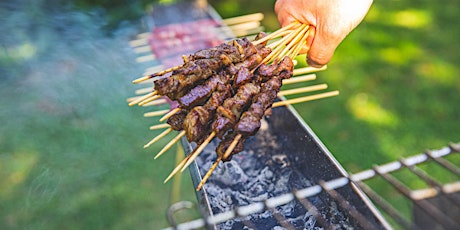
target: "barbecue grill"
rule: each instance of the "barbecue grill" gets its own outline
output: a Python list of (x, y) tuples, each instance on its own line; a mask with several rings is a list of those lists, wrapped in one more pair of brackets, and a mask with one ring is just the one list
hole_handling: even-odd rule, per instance
[[(205, 228), (210, 229), (312, 229), (319, 226), (328, 229), (346, 228), (367, 229), (391, 229), (393, 225), (417, 229), (433, 229), (438, 228), (455, 229), (460, 223), (455, 217), (459, 215), (460, 199), (460, 182), (439, 183), (415, 166), (424, 163), (433, 162), (444, 167), (453, 175), (460, 176), (460, 169), (444, 158), (460, 151), (460, 146), (453, 144), (446, 148), (403, 159), (351, 175), (347, 173), (298, 114), (292, 106), (274, 108), (271, 116), (263, 120), (263, 126), (256, 135), (248, 140), (244, 151), (234, 156), (232, 161), (220, 164), (203, 189), (197, 192), (198, 206), (203, 218), (184, 223), (175, 223), (174, 212), (183, 208), (190, 208), (189, 203), (182, 202), (171, 206), (168, 217), (172, 228), (183, 229)], [(237, 35), (244, 35), (243, 30), (250, 34), (262, 31), (260, 23), (245, 22), (229, 28), (230, 20), (225, 23), (213, 9), (203, 1), (154, 6), (145, 21), (151, 31), (141, 35), (130, 44), (140, 53), (145, 54), (138, 58), (138, 62), (148, 62), (158, 66), (145, 70), (147, 74), (178, 65), (181, 60), (181, 55), (201, 49), (212, 47)], [(409, 220), (363, 182), (375, 178), (382, 178), (414, 204), (413, 220)], [(218, 143), (212, 141), (189, 168), (195, 188), (216, 159), (214, 149)], [(407, 168), (430, 186), (421, 190), (410, 190), (390, 173)], [(181, 144), (186, 154), (190, 154), (195, 147), (182, 138)], [(251, 16), (260, 19), (260, 13)]]

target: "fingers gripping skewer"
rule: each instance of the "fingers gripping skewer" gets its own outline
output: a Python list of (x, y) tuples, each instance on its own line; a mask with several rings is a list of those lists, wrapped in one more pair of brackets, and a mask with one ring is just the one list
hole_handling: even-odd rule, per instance
[(212, 174), (213, 172), (216, 168), (222, 159), (220, 156), (216, 161), (211, 167), (206, 174), (202, 179), (198, 186), (197, 185), (196, 191), (202, 190), (201, 189), (206, 182)]
[(151, 141), (144, 145), (144, 148), (147, 148), (148, 147), (168, 134), (173, 130), (172, 128), (168, 128), (168, 129), (164, 131), (159, 135), (152, 139)]
[(167, 145), (163, 147), (163, 148), (159, 153), (158, 151), (157, 155), (153, 158), (156, 159), (162, 155), (174, 145), (178, 141), (184, 136), (186, 132), (185, 131), (181, 131), (178, 135), (171, 140)]

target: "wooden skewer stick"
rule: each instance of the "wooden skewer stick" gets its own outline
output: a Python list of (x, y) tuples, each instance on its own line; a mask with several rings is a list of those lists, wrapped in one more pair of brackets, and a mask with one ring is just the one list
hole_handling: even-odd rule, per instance
[(145, 87), (147, 88), (142, 88), (135, 91), (135, 94), (138, 95), (148, 93), (153, 91), (153, 87)]
[(148, 45), (148, 43), (147, 39), (143, 38), (139, 39), (138, 39), (130, 41), (129, 43), (131, 47), (136, 47), (146, 45)]
[(300, 40), (295, 46), (293, 49), (288, 52), (287, 56), (288, 56), (292, 59), (293, 59), (297, 56), (301, 49), (305, 46), (306, 49), (309, 49), (309, 47), (307, 47), (307, 41), (306, 41), (311, 32), (311, 30), (307, 30)]
[(304, 26), (302, 30), (292, 39), (280, 53), (276, 59), (281, 59), (285, 56), (288, 56), (288, 54), (293, 47), (294, 46), (298, 44), (308, 31), (309, 27), (308, 25), (304, 24)]
[(182, 166), (181, 172), (183, 172), (198, 156), (204, 149), (212, 140), (215, 137), (216, 133), (214, 132), (212, 132), (204, 142), (196, 149), (189, 155), (192, 155), (187, 161), (183, 167)]
[(151, 141), (144, 145), (144, 148), (147, 148), (148, 147), (168, 134), (173, 130), (172, 128), (168, 128), (168, 129), (164, 131), (160, 134), (151, 140)]
[(153, 76), (149, 75), (145, 76), (144, 76), (140, 78), (133, 80), (132, 83), (135, 84), (151, 79)]
[(224, 155), (223, 159), (227, 159), (238, 143), (242, 136), (241, 134), (238, 134), (234, 139), (225, 152)]
[(136, 62), (141, 63), (150, 61), (154, 61), (156, 58), (156, 56), (152, 54), (146, 54), (148, 55), (141, 56), (136, 58)]
[[(281, 38), (274, 38), (276, 39), (271, 39), (273, 40), (268, 41), (267, 47), (268, 47), (272, 49), (278, 46), (282, 40)], [(284, 37), (284, 36), (288, 35), (294, 31), (295, 30), (286, 30), (279, 34), (280, 37)]]
[(135, 96), (133, 97), (128, 98), (127, 97), (126, 102), (128, 102), (128, 103), (138, 99), (139, 98), (143, 96)]
[(168, 101), (167, 100), (162, 98), (163, 99), (160, 99), (150, 102), (147, 103), (142, 105), (144, 107), (153, 106), (160, 105), (168, 103)]
[(279, 36), (279, 34), (283, 33), (283, 32), (292, 28), (295, 26), (300, 24), (300, 23), (296, 21), (297, 22), (292, 22), (292, 23), (270, 34), (263, 38), (253, 42), (253, 45), (257, 45), (269, 40), (271, 40), (271, 39)]
[(156, 73), (151, 75), (154, 77), (159, 76), (161, 76), (167, 73), (174, 71), (183, 67), (185, 65), (183, 64), (173, 67), (167, 69)]
[(144, 117), (153, 117), (163, 115), (169, 112), (171, 110), (167, 109), (165, 110), (154, 111), (150, 112), (144, 113)]
[(159, 95), (154, 95), (156, 96), (153, 96), (143, 101), (138, 104), (140, 106), (142, 106), (148, 103), (156, 100), (161, 98), (163, 96)]
[(311, 73), (321, 71), (327, 69), (327, 65), (324, 65), (324, 66), (320, 68), (312, 67), (310, 66), (298, 69), (294, 69), (293, 74), (294, 76), (298, 75)]
[(153, 125), (148, 128), (151, 130), (155, 130), (159, 129), (168, 128), (170, 127), (170, 125), (166, 123), (163, 124)]
[(213, 172), (216, 168), (222, 159), (220, 156), (216, 161), (211, 167), (202, 179), (198, 186), (197, 185), (196, 191), (202, 190), (201, 189), (206, 182), (212, 174)]
[(284, 96), (289, 95), (302, 93), (314, 91), (320, 90), (327, 89), (327, 84), (321, 84), (317, 85), (311, 86), (297, 88), (293, 89), (280, 91), (277, 95), (280, 96)]
[(227, 25), (239, 24), (251, 21), (260, 21), (264, 18), (264, 14), (260, 13), (255, 13), (253, 14), (245, 15), (231, 18), (223, 19), (222, 22)]
[(308, 74), (310, 75), (305, 75), (301, 76), (293, 77), (289, 79), (283, 79), (282, 83), (285, 85), (297, 83), (302, 82), (314, 80), (316, 79), (316, 75), (314, 74)]
[(164, 148), (160, 150), (154, 158), (155, 159), (156, 159), (162, 155), (168, 150), (178, 141), (184, 136), (186, 132), (185, 131), (181, 131), (178, 135), (171, 140), (167, 145), (163, 147)]
[(181, 110), (181, 108), (176, 108), (172, 110), (165, 115), (161, 118), (160, 119), (159, 121), (162, 122), (166, 120)]
[(141, 102), (147, 99), (156, 95), (157, 95), (157, 93), (159, 92), (156, 91), (152, 92), (143, 96), (140, 97), (132, 101), (127, 105), (132, 106)]
[[(267, 47), (273, 50), (275, 48), (279, 46), (283, 41), (282, 37), (281, 39), (277, 39), (277, 40), (272, 42), (270, 41), (272, 43), (268, 43), (266, 47)], [(289, 30), (290, 31), (285, 31), (288, 33), (284, 34), (284, 36), (289, 34), (293, 32)]]
[(328, 92), (314, 95), (296, 98), (283, 101), (280, 101), (273, 103), (273, 108), (276, 107), (295, 104), (299, 103), (325, 98), (335, 96), (339, 94), (339, 91), (330, 91), (332, 92)]
[(182, 162), (179, 163), (170, 174), (164, 181), (163, 183), (165, 183), (170, 180), (173, 176), (179, 172), (179, 171), (188, 160), (189, 158), (190, 160), (191, 155), (189, 155), (183, 159)]
[(302, 24), (301, 26), (285, 37), (282, 40), (278, 46), (274, 49), (272, 51), (262, 62), (263, 63), (267, 63), (274, 58), (278, 56), (283, 49), (285, 45), (286, 45), (290, 42), (307, 26), (306, 24)]
[(291, 57), (289, 58), (293, 60), (294, 60), (296, 56), (297, 56), (304, 45), (306, 45), (306, 42), (304, 41), (300, 41), (302, 42), (298, 42), (300, 43), (298, 44), (291, 50), (287, 53), (287, 56)]
[(145, 81), (154, 77), (161, 76), (169, 72), (171, 72), (180, 68), (183, 67), (183, 64), (181, 65), (169, 68), (165, 70), (149, 75), (133, 80), (132, 83), (135, 84)]

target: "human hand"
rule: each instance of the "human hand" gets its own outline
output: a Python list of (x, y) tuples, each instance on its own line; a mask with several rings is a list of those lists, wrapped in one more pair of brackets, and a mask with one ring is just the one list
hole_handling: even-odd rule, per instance
[[(372, 0), (277, 0), (275, 7), (275, 12), (282, 27), (286, 26), (295, 21), (311, 25), (312, 32), (307, 40), (307, 45), (309, 48), (307, 55), (307, 63), (311, 66), (320, 67), (328, 63), (331, 59), (337, 47), (343, 40), (363, 19), (367, 13), (372, 3)], [(300, 51), (305, 53), (307, 50)]]

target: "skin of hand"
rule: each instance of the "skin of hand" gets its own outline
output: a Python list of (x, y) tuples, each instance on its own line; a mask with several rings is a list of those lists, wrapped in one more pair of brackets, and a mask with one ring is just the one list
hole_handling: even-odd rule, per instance
[(277, 0), (275, 7), (275, 12), (282, 27), (287, 25), (295, 21), (311, 25), (312, 34), (307, 39), (307, 43), (310, 48), (302, 50), (301, 53), (305, 53), (308, 49), (307, 58), (307, 63), (311, 66), (320, 67), (328, 63), (331, 59), (337, 47), (343, 40), (364, 18), (372, 4), (372, 0)]

